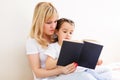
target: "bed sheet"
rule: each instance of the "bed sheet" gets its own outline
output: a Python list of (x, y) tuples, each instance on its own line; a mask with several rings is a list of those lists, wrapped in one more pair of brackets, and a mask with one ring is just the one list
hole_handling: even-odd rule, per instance
[(107, 67), (111, 70), (112, 80), (120, 80), (120, 62), (115, 62), (117, 63), (112, 63), (108, 65), (104, 65)]

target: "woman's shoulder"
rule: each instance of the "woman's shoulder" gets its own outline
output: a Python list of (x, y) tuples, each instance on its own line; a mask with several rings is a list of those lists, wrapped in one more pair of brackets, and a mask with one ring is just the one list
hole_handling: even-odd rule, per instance
[(32, 38), (28, 38), (26, 44), (26, 49), (28, 54), (38, 53), (40, 49), (41, 51), (42, 49), (41, 45), (38, 44), (36, 40)]
[(33, 38), (29, 37), (28, 39), (27, 37), (26, 43), (29, 44), (33, 44), (38, 45), (38, 42)]
[(29, 37), (26, 42), (26, 43), (28, 46), (32, 46), (41, 47), (40, 43), (39, 45), (38, 42), (33, 38)]
[(29, 37), (28, 39), (27, 37), (27, 42), (35, 42), (37, 41), (33, 38)]

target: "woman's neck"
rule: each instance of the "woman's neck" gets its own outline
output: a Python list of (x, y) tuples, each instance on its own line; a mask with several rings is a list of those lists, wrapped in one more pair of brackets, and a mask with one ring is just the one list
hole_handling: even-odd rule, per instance
[(43, 35), (44, 39), (47, 39), (45, 40), (49, 43), (51, 43), (51, 36), (44, 35), (44, 37)]

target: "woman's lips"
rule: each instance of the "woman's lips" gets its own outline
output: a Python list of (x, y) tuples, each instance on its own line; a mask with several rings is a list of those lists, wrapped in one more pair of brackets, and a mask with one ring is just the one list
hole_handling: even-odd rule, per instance
[(54, 32), (54, 30), (50, 30), (50, 32)]

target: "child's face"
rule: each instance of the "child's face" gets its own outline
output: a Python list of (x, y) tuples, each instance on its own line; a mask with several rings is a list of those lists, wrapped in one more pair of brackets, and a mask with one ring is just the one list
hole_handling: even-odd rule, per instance
[(74, 30), (74, 26), (66, 22), (64, 22), (61, 26), (59, 30), (59, 31), (56, 32), (56, 33), (58, 37), (58, 42), (61, 43), (62, 43), (63, 39), (70, 40), (72, 36)]

